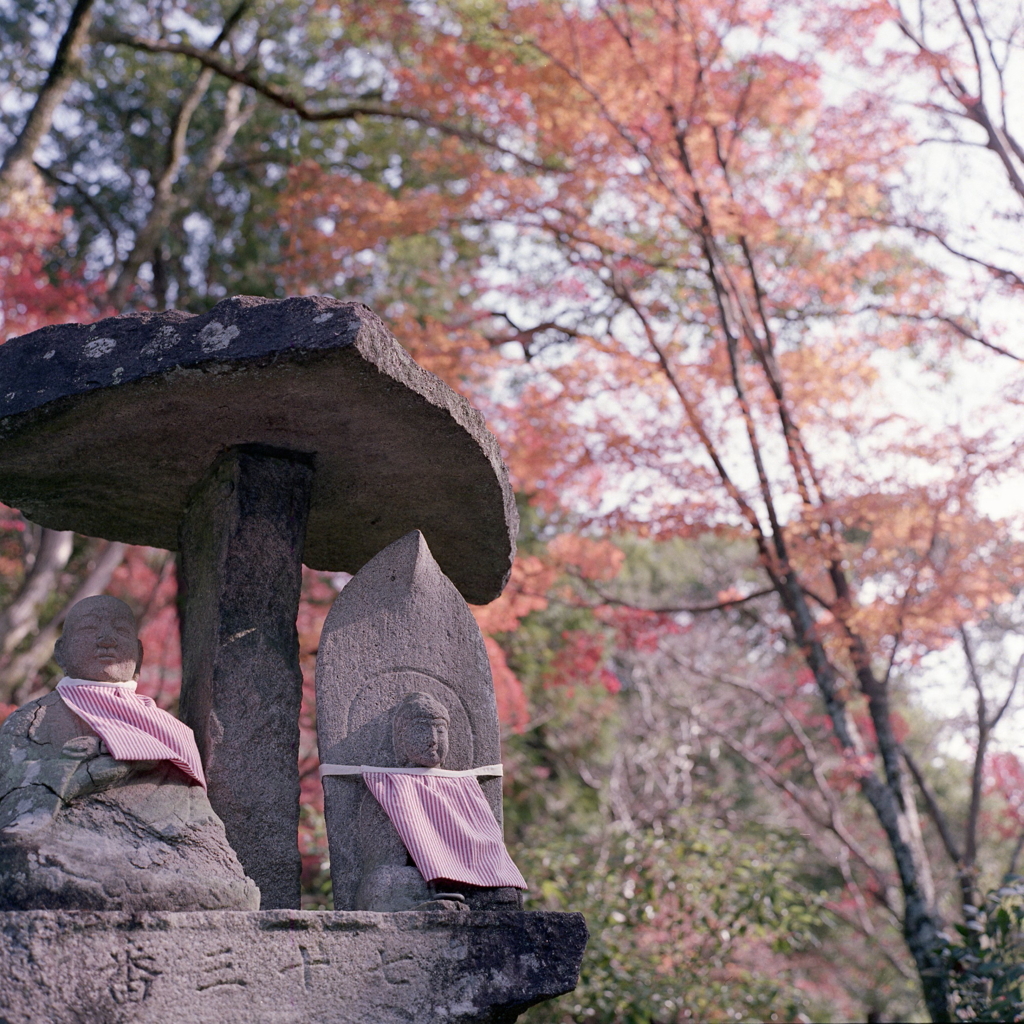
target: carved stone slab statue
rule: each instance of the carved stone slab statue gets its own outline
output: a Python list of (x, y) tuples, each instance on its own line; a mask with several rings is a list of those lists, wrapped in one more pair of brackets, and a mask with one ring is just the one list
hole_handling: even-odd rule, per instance
[[(322, 631), (317, 661), (317, 726), (335, 908), (385, 911), (408, 910), (447, 898), (466, 902), (471, 909), (521, 909), (524, 882), (505, 851), (501, 838), (500, 738), (497, 712), (488, 659), (480, 630), (463, 598), (437, 566), (422, 535), (414, 530), (382, 551), (358, 573), (337, 598)], [(497, 884), (483, 885), (458, 880), (456, 863), (475, 865), (474, 879), (488, 878)], [(384, 774), (362, 770), (376, 768), (392, 769)], [(418, 784), (430, 778), (430, 789)]]
[(133, 692), (143, 654), (132, 613), (125, 603), (106, 595), (79, 601), (69, 612), (54, 655), (66, 673), (57, 690), (26, 705), (10, 715), (0, 730), (0, 909), (179, 910), (259, 909), (259, 890), (245, 875), (206, 796), (202, 770), (190, 729)]

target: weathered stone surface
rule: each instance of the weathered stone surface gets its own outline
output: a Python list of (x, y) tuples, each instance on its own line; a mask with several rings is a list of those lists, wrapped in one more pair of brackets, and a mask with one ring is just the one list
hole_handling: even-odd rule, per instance
[(99, 739), (90, 727), (69, 709), (57, 693), (51, 693), (12, 713), (0, 731), (0, 910), (38, 908), (124, 910), (128, 911), (171, 910), (257, 909), (260, 892), (245, 875), (202, 788), (169, 762), (117, 761), (101, 751)]
[(298, 723), (302, 684), (296, 623), (300, 592), (303, 543), (313, 472), (309, 462), (264, 451), (242, 450), (223, 456), (203, 482), (183, 519), (180, 535), (179, 581), (183, 591), (181, 718), (194, 730), (206, 772), (211, 804), (225, 824), (228, 839), (247, 873), (260, 886), (263, 910), (300, 906)]
[(237, 296), (200, 317), (174, 311), (122, 316), (93, 324), (48, 327), (0, 345), (0, 498), (42, 525), (174, 550), (178, 527), (193, 488), (223, 450), (237, 445), (262, 444), (309, 455), (317, 468), (305, 550), (306, 563), (315, 568), (354, 572), (386, 545), (417, 527), (425, 533), (440, 564), (468, 600), (483, 604), (500, 594), (510, 569), (518, 517), (496, 442), (475, 410), (444, 383), (414, 363), (369, 308), (324, 297), (294, 298), (280, 301)]
[[(446, 707), (449, 717), (446, 769), (462, 770), (500, 762), (499, 724), (488, 658), (478, 625), (462, 597), (435, 562), (421, 532), (413, 531), (381, 552), (362, 569), (337, 597), (322, 630), (316, 668), (318, 745), (321, 763), (355, 765), (398, 766), (393, 740), (393, 712), (407, 693), (428, 693)], [(323, 781), (335, 908), (356, 909), (361, 901), (358, 894), (368, 871), (389, 866), (396, 890), (403, 887), (404, 846), (359, 776), (326, 776)], [(484, 792), (500, 826), (502, 819), (501, 778), (483, 781)], [(416, 868), (410, 874), (408, 901), (413, 899)]]
[(524, 913), (469, 914), (456, 912), (391, 914), (273, 911), (256, 913), (227, 912), (126, 914), (47, 912), (0, 913), (0, 1018), (10, 1024), (267, 1024), (496, 1024), (513, 1021), (527, 1006), (574, 989), (587, 936), (585, 922), (580, 914)]

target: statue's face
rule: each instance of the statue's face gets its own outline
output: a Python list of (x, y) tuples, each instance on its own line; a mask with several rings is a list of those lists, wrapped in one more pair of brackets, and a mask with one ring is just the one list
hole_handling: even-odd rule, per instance
[(396, 756), (403, 766), (433, 768), (441, 766), (446, 758), (449, 748), (448, 725), (443, 719), (421, 716), (404, 716), (398, 721), (395, 733)]
[(100, 605), (81, 610), (68, 618), (61, 640), (61, 661), (65, 673), (72, 678), (109, 682), (127, 681), (133, 678), (140, 655), (140, 647), (134, 620), (130, 613)]

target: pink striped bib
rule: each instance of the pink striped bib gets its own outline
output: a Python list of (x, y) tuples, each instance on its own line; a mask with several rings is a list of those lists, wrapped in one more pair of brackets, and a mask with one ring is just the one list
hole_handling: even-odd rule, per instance
[(449, 777), (364, 770), (364, 781), (391, 821), (424, 879), (428, 882), (441, 879), (477, 886), (527, 888), (526, 882), (507, 852), (500, 829), (475, 777)]
[(169, 760), (206, 789), (206, 783), (201, 761), (192, 730), (182, 722), (158, 707), (151, 698), (137, 694), (135, 681), (108, 683), (64, 677), (57, 685), (57, 690), (67, 706), (90, 725), (105, 743), (111, 754), (116, 760)]

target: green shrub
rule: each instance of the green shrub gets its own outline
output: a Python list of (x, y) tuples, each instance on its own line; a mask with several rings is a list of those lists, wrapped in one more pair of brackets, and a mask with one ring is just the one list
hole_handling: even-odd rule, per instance
[(981, 909), (969, 908), (965, 923), (955, 927), (961, 941), (949, 944), (948, 951), (954, 983), (954, 1012), (958, 1021), (997, 1022), (1024, 1022), (1024, 877), (1012, 876), (999, 888), (988, 893)]

